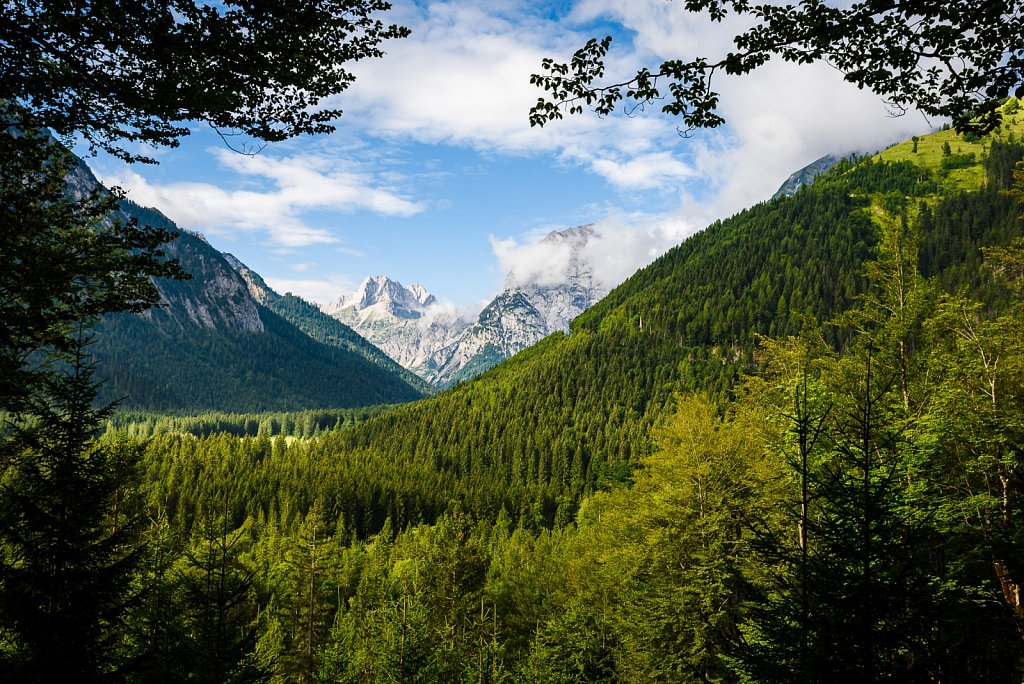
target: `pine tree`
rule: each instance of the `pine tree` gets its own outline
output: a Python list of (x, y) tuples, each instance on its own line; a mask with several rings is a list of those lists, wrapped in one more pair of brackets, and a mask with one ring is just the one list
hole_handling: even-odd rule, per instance
[(88, 340), (80, 334), (68, 343), (68, 366), (61, 372), (46, 375), (40, 392), (31, 396), (21, 417), (11, 424), (0, 445), (4, 473), (0, 496), (0, 621), (13, 634), (13, 647), (3, 654), (5, 673), (18, 681), (100, 681), (112, 672), (113, 637), (124, 613), (126, 589), (137, 557), (135, 516), (125, 510), (124, 502), (136, 481), (137, 449), (97, 437), (111, 412), (111, 407), (94, 408), (97, 386), (84, 353)]
[(240, 555), (247, 547), (248, 531), (245, 527), (235, 530), (230, 528), (226, 515), (209, 515), (198, 522), (192, 549), (186, 553), (180, 575), (189, 611), (186, 619), (189, 635), (186, 651), (190, 670), (198, 680), (212, 684), (261, 681), (265, 676), (254, 663), (253, 652), (256, 641), (255, 620), (257, 610), (250, 597), (253, 573), (240, 562)]
[(287, 637), (287, 651), (282, 660), (282, 665), (289, 678), (298, 682), (317, 682), (322, 660), (322, 647), (334, 618), (331, 612), (332, 596), (327, 587), (337, 561), (337, 546), (323, 515), (321, 503), (317, 500), (306, 514), (286, 556), (287, 592), (282, 601), (286, 615), (284, 620)]

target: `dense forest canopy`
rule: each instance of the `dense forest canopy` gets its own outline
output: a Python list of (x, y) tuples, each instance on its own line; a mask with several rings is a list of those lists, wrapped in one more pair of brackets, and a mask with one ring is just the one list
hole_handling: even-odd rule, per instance
[[(352, 82), (346, 61), (380, 55), (380, 41), (407, 33), (376, 18), (386, 2), (313, 0), (295, 3), (7, 3), (0, 27), (0, 96), (9, 125), (0, 139), (0, 189), (9, 229), (0, 233), (3, 355), (0, 456), (0, 667), (18, 681), (535, 681), (539, 682), (820, 681), (845, 673), (858, 680), (1020, 681), (1024, 608), (1020, 601), (1024, 329), (1020, 301), (1022, 168), (1015, 100), (999, 101), (1020, 79), (1019, 3), (861, 3), (840, 11), (810, 0), (792, 8), (691, 1), (689, 9), (751, 11), (762, 19), (720, 66), (702, 60), (666, 64), (677, 111), (691, 125), (718, 124), (707, 78), (716, 69), (749, 72), (775, 51), (792, 60), (849, 58), (847, 75), (901, 104), (949, 114), (974, 135), (916, 139), (906, 158), (853, 159), (791, 197), (767, 203), (711, 226), (623, 284), (571, 328), (465, 385), (421, 403), (323, 429), (312, 414), (299, 429), (239, 437), (193, 424), (119, 430), (111, 407), (102, 405), (88, 350), (90, 325), (100, 313), (144, 310), (156, 300), (148, 277), (180, 274), (159, 249), (167, 234), (110, 219), (112, 197), (64, 195), (71, 163), (48, 134), (75, 135), (130, 160), (129, 142), (174, 145), (192, 119), (268, 141), (329, 129), (334, 114), (314, 105)], [(560, 101), (578, 97), (607, 109), (622, 91), (591, 89), (609, 44), (594, 42), (539, 81)], [(921, 55), (964, 56), (963, 68), (919, 71)], [(655, 74), (640, 72), (629, 97), (656, 98)], [(11, 275), (25, 262), (44, 265), (40, 281)], [(560, 117), (558, 102), (538, 105), (535, 116)]]
[[(144, 483), (125, 503), (145, 521), (144, 562), (133, 576), (138, 595), (116, 651), (130, 680), (415, 681), (822, 681), (844, 671), (861, 680), (1016, 681), (1022, 672), (1024, 608), (1015, 600), (1021, 558), (1019, 433), (1024, 385), (1019, 281), (1024, 147), (1005, 131), (971, 143), (949, 130), (917, 141), (917, 161), (901, 159), (910, 140), (875, 157), (845, 162), (795, 195), (755, 207), (699, 233), (633, 277), (572, 326), (478, 378), (437, 397), (317, 431), (315, 416), (280, 416), (242, 438), (179, 419), (139, 419)], [(942, 165), (958, 143), (980, 147), (971, 167)], [(112, 422), (106, 441), (129, 438)]]

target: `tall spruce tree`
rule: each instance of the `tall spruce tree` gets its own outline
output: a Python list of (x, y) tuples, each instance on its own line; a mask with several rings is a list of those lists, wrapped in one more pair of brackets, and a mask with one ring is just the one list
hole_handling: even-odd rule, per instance
[(101, 681), (112, 673), (113, 640), (125, 607), (126, 590), (136, 557), (134, 518), (124, 504), (136, 479), (135, 466), (138, 454), (134, 447), (98, 437), (112, 408), (95, 408), (97, 386), (84, 351), (89, 339), (80, 335), (70, 340), (66, 369), (46, 376), (39, 391), (30, 398), (24, 416), (7, 423), (0, 446), (0, 463), (3, 469), (0, 504), (0, 620), (9, 637), (0, 654), (3, 670), (17, 682)]
[(270, 676), (255, 659), (257, 609), (252, 598), (254, 572), (242, 563), (240, 557), (249, 545), (251, 519), (239, 529), (232, 529), (227, 514), (205, 513), (198, 525), (191, 549), (187, 552), (179, 575), (187, 605), (185, 620), (188, 633), (188, 643), (182, 659), (188, 661), (193, 680), (215, 684), (267, 681)]

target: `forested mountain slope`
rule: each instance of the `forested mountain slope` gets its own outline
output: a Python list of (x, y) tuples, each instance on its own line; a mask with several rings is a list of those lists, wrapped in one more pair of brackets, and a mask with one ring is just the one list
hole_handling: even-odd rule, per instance
[[(705, 229), (633, 276), (574, 322), (569, 335), (555, 334), (472, 381), (433, 398), (381, 415), (353, 429), (323, 437), (312, 450), (294, 444), (283, 462), (310, 459), (309, 467), (329, 467), (319, 459), (397, 474), (377, 481), (372, 495), (359, 496), (348, 485), (316, 486), (316, 494), (345, 512), (363, 534), (375, 532), (388, 516), (399, 526), (439, 514), (455, 501), (480, 515), (493, 516), (503, 507), (516, 519), (541, 527), (571, 520), (582, 494), (628, 479), (636, 461), (651, 451), (651, 428), (665, 413), (675, 392), (701, 389), (724, 399), (741, 373), (758, 371), (754, 353), (758, 337), (798, 334), (804, 320), (827, 321), (852, 306), (865, 286), (864, 263), (874, 255), (880, 228), (871, 218), (881, 204), (909, 206), (921, 231), (921, 269), (949, 290), (968, 285), (989, 302), (1006, 297), (1006, 289), (992, 284), (980, 267), (979, 246), (1005, 243), (1020, 234), (1017, 203), (1004, 194), (1012, 165), (1024, 155), (1021, 145), (996, 140), (972, 167), (984, 181), (970, 192), (958, 190), (941, 167), (870, 159), (842, 163), (794, 195), (758, 205)], [(315, 496), (305, 484), (281, 489), (302, 508)], [(835, 328), (824, 329), (829, 342), (838, 349), (846, 342)]]
[[(867, 212), (873, 194), (896, 192), (932, 196), (933, 208), (921, 212), (925, 275), (936, 275), (947, 288), (984, 285), (978, 246), (1004, 243), (1019, 234), (1018, 209), (997, 181), (1023, 152), (1017, 145), (1000, 148), (989, 165), (992, 182), (979, 192), (936, 197), (928, 173), (908, 163), (848, 162), (793, 196), (753, 207), (690, 238), (641, 271), (576, 320), (568, 336), (555, 335), (462, 387), (378, 418), (333, 439), (340, 453), (371, 451), (408, 461), (425, 461), (454, 474), (493, 477), (499, 482), (540, 488), (536, 501), (547, 524), (555, 520), (559, 497), (565, 505), (608, 479), (624, 479), (637, 457), (650, 451), (649, 429), (662, 414), (674, 392), (701, 389), (724, 398), (741, 372), (756, 372), (753, 353), (758, 335), (782, 336), (798, 333), (803, 317), (825, 322), (851, 306), (864, 287), (863, 264), (873, 255), (879, 231)], [(833, 345), (842, 342), (832, 330)]]
[[(787, 682), (856, 681), (1021, 682), (1024, 609), (1017, 589), (1024, 560), (1022, 436), (1024, 432), (1024, 241), (1020, 241), (1024, 164), (1005, 193), (1024, 148), (1006, 137), (985, 139), (970, 164), (943, 133), (919, 141), (918, 158), (846, 161), (788, 199), (773, 200), (711, 226), (626, 282), (564, 334), (552, 336), (462, 387), (311, 439), (223, 434), (157, 434), (144, 444), (147, 565), (138, 575), (152, 597), (132, 610), (138, 634), (169, 635), (145, 661), (162, 673), (256, 669), (273, 681)], [(237, 648), (205, 662), (191, 656), (222, 643), (194, 626), (222, 606)], [(213, 577), (234, 588), (230, 602), (197, 579)]]
[[(371, 354), (343, 341), (327, 344), (317, 341), (252, 296), (246, 281), (232, 268), (224, 256), (198, 235), (183, 232), (165, 248), (169, 257), (179, 259), (192, 280), (156, 282), (161, 294), (161, 305), (142, 315), (119, 314), (106, 317), (97, 327), (91, 350), (98, 362), (98, 376), (105, 381), (101, 398), (121, 401), (121, 407), (151, 410), (214, 410), (246, 412), (334, 407), (338, 408), (397, 403), (419, 399), (423, 394), (400, 377), (402, 370), (370, 359)], [(149, 225), (178, 229), (160, 212), (125, 202), (124, 212)]]

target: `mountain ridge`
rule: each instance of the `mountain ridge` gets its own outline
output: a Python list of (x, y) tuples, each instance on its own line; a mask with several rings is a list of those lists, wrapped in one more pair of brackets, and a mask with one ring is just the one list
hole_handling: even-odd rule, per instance
[[(234, 269), (230, 259), (215, 249), (200, 234), (181, 230), (160, 211), (123, 200), (120, 208), (125, 217), (177, 232), (178, 236), (163, 247), (168, 258), (177, 258), (193, 278), (183, 281), (155, 280), (161, 301), (143, 314), (108, 314), (97, 326), (90, 352), (97, 361), (97, 377), (104, 380), (101, 399), (120, 402), (121, 407), (151, 410), (218, 410), (237, 411), (341, 408), (398, 403), (421, 398), (425, 393), (400, 377), (402, 370), (370, 358), (354, 348), (365, 343), (352, 331), (350, 346), (329, 346), (317, 341), (253, 297), (252, 284)], [(73, 184), (98, 183), (83, 162)]]
[(385, 276), (366, 277), (357, 291), (332, 300), (323, 310), (353, 328), (383, 350), (392, 358), (436, 387), (443, 388), (465, 381), (556, 331), (567, 332), (570, 321), (603, 296), (605, 289), (585, 260), (583, 251), (588, 242), (597, 236), (592, 224), (550, 232), (540, 243), (566, 252), (564, 271), (557, 279), (543, 278), (534, 273), (518, 274), (514, 270), (507, 273), (502, 290), (471, 321), (440, 306), (435, 297), (419, 284), (406, 287)]

